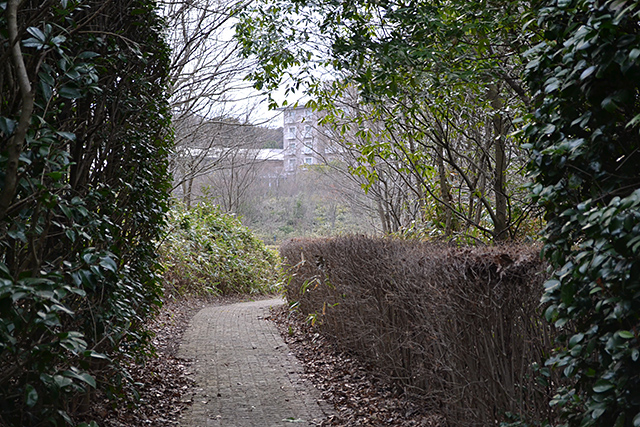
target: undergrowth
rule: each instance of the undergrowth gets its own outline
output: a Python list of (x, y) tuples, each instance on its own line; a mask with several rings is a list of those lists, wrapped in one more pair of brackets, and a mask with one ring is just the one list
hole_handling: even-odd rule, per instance
[(209, 202), (203, 202), (189, 210), (179, 205), (174, 205), (169, 214), (167, 234), (160, 247), (161, 261), (164, 268), (165, 297), (276, 293), (280, 290), (281, 281), (278, 255), (272, 251), (234, 216), (222, 212), (219, 207)]

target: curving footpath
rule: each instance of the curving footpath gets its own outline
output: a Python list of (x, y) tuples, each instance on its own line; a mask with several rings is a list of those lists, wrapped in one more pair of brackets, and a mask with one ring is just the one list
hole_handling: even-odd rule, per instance
[(269, 308), (283, 304), (283, 299), (266, 300), (205, 308), (195, 315), (183, 338), (178, 356), (194, 360), (192, 370), (197, 384), (190, 410), (180, 422), (180, 426), (193, 427), (220, 426), (225, 427), (271, 427), (292, 425), (301, 426), (316, 426), (332, 412), (329, 405), (323, 402), (318, 391), (307, 381), (300, 378), (302, 367), (283, 341), (274, 325), (266, 319), (269, 315)]

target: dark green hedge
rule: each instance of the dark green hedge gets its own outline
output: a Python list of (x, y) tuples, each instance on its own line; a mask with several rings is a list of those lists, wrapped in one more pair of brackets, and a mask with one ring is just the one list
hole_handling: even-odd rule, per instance
[(548, 225), (545, 231), (544, 254), (556, 272), (545, 285), (546, 318), (562, 330), (557, 350), (547, 363), (563, 373), (571, 385), (559, 388), (551, 404), (561, 407), (569, 426), (640, 426), (640, 86), (640, 1), (573, 0), (544, 2), (537, 12), (538, 22), (543, 31), (543, 41), (529, 53), (528, 80), (534, 96), (535, 115), (527, 131), (530, 138), (531, 161), (529, 167), (535, 182), (532, 186), (533, 197), (545, 208)]
[(98, 387), (116, 394), (127, 381), (119, 365), (149, 351), (149, 337), (141, 325), (160, 303), (161, 288), (157, 274), (154, 242), (162, 227), (168, 188), (167, 153), (170, 147), (169, 117), (165, 89), (169, 61), (168, 48), (161, 36), (162, 25), (152, 0), (76, 1), (12, 1), (0, 3), (0, 130), (0, 364), (0, 425), (68, 425), (88, 407), (91, 390)]

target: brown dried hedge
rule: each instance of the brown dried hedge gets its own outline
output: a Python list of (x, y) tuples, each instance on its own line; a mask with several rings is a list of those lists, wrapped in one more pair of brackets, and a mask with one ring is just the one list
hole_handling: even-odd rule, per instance
[(347, 236), (329, 239), (292, 240), (282, 244), (281, 254), (291, 275), (286, 291), (287, 299), (319, 326), (320, 331), (336, 342), (341, 350), (349, 351), (396, 385), (403, 392), (419, 397), (434, 410), (443, 414), (451, 426), (486, 426), (509, 420), (540, 421), (553, 418), (548, 405), (548, 389), (539, 382), (538, 374), (531, 367), (535, 361), (541, 366), (551, 347), (550, 329), (541, 320), (539, 302), (546, 269), (540, 260), (538, 247), (521, 245), (472, 248), (461, 248), (422, 242), (359, 236)]

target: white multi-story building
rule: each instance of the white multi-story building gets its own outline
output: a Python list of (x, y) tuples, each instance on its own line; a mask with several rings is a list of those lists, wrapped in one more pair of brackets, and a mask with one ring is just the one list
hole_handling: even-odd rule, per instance
[(285, 173), (290, 174), (294, 173), (300, 167), (307, 165), (321, 164), (326, 162), (327, 146), (326, 139), (318, 127), (317, 123), (319, 115), (310, 108), (302, 107), (283, 108), (283, 139), (284, 163)]

